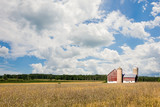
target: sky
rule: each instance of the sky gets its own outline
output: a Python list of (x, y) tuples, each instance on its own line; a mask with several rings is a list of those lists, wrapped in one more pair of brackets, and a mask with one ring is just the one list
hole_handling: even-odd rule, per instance
[(133, 67), (139, 67), (139, 76), (160, 76), (160, 0), (14, 0), (10, 1), (6, 0), (1, 0), (0, 5), (0, 75), (7, 74), (29, 74), (33, 73), (48, 74), (80, 74), (84, 75), (95, 74), (107, 74), (114, 69), (120, 67), (123, 69), (123, 73), (132, 73)]

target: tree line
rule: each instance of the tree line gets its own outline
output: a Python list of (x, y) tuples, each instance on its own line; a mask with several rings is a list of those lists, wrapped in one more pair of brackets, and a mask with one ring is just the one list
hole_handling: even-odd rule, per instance
[(160, 77), (150, 77), (144, 76), (140, 76), (139, 78), (138, 76), (138, 81), (141, 82), (160, 82)]
[(13, 75), (9, 74), (5, 74), (1, 76), (0, 75), (0, 79), (5, 79), (3, 80), (12, 79), (20, 79), (27, 80), (42, 79), (48, 79), (53, 80), (51, 79), (58, 80), (105, 80), (107, 79), (107, 75), (60, 75), (46, 74), (23, 74)]
[[(57, 80), (97, 80), (106, 81), (107, 79), (107, 75), (97, 75), (99, 74), (93, 75), (61, 75), (45, 74), (19, 74), (17, 75), (13, 74), (15, 75), (9, 74), (3, 74), (5, 75), (1, 75), (0, 78), (1, 80), (16, 79), (27, 80), (42, 79)], [(143, 76), (139, 76), (138, 79), (139, 82), (160, 82), (160, 77), (151, 77)]]

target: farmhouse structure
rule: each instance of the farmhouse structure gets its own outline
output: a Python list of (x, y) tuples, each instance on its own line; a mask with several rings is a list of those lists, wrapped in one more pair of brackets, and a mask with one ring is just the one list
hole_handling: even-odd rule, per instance
[(107, 83), (133, 83), (137, 82), (138, 76), (138, 68), (136, 67), (134, 68), (133, 69), (133, 74), (123, 74), (122, 72), (122, 68), (118, 68), (117, 70), (115, 69), (110, 72), (107, 76)]

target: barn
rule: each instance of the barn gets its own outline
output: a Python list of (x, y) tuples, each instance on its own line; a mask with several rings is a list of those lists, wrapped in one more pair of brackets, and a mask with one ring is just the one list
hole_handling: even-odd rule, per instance
[(135, 83), (137, 79), (136, 74), (127, 74), (123, 76), (123, 83)]
[(117, 70), (115, 69), (107, 75), (107, 79), (108, 83), (117, 83)]
[(123, 74), (122, 72), (122, 68), (119, 67), (117, 70), (115, 69), (110, 72), (107, 76), (107, 83), (133, 83), (137, 82), (138, 76), (138, 68), (136, 67), (137, 68), (133, 68), (133, 74)]

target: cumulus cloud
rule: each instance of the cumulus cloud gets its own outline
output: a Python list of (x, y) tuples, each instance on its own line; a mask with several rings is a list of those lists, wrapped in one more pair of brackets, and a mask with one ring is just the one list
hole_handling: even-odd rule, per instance
[(31, 66), (32, 66), (34, 70), (33, 69), (32, 73), (45, 73), (45, 68), (41, 65), (43, 64), (39, 63), (37, 64), (31, 64)]
[(146, 44), (136, 46), (136, 48), (134, 49), (132, 49), (127, 46), (123, 46), (121, 47), (123, 50), (124, 54), (122, 56), (123, 60), (127, 62), (126, 64), (134, 65), (139, 67), (141, 72), (139, 73), (143, 74), (146, 74), (151, 75), (151, 73), (159, 73), (159, 71), (160, 67), (158, 65), (160, 64), (159, 59), (160, 61), (159, 57), (160, 53), (160, 46), (159, 48), (160, 42), (156, 42), (148, 43), (149, 42), (145, 43)]
[(3, 46), (0, 46), (0, 57), (4, 57), (8, 55), (9, 49)]
[(142, 22), (145, 26), (151, 29), (153, 29), (153, 28), (158, 26), (159, 28), (160, 24), (160, 16), (156, 16), (154, 20), (149, 21), (145, 22)]
[[(101, 17), (102, 12), (98, 9), (101, 2), (101, 0), (95, 0), (94, 2), (90, 0), (86, 1), (87, 0), (80, 0), (82, 1), (77, 0), (61, 1), (48, 1), (50, 0), (45, 1), (41, 0), (35, 1), (30, 0), (26, 1), (22, 0), (16, 0), (16, 2), (10, 2), (3, 0), (1, 3), (2, 7), (1, 8), (1, 14), (4, 14), (1, 18), (0, 24), (4, 26), (0, 27), (1, 32), (0, 33), (0, 40), (6, 41), (10, 43), (12, 48), (11, 53), (13, 57), (18, 57), (31, 54), (33, 53), (37, 53), (36, 50), (46, 50), (46, 49), (51, 47), (56, 48), (54, 47), (59, 47), (62, 45), (67, 45), (71, 43), (71, 42), (68, 38), (69, 35), (72, 30), (76, 25), (85, 21), (93, 18), (97, 18)], [(7, 7), (4, 10), (3, 7)], [(55, 39), (51, 39), (51, 37), (53, 38)]]
[(142, 39), (147, 37), (151, 35), (145, 31), (145, 27), (143, 23), (139, 22), (133, 22), (132, 19), (126, 19), (128, 18), (119, 11), (114, 11), (109, 14), (107, 16), (105, 20), (106, 25), (110, 28), (114, 29), (116, 31), (121, 33), (126, 36), (130, 36), (135, 38), (139, 38)]
[[(60, 57), (54, 58), (54, 57), (46, 62), (45, 61), (45, 65), (43, 66), (40, 64), (32, 64), (38, 66), (34, 66), (34, 73), (45, 73), (64, 74), (106, 74), (110, 72), (113, 69), (120, 67), (122, 67), (124, 73), (132, 73), (132, 69), (135, 65), (136, 66), (140, 68), (140, 75), (152, 75), (152, 73), (157, 74), (159, 73), (159, 69), (160, 69), (158, 65), (160, 64), (159, 60), (160, 51), (160, 47), (159, 49), (160, 42), (155, 42), (149, 43), (151, 42), (146, 42), (145, 44), (136, 46), (135, 49), (131, 49), (129, 46), (125, 45), (121, 47), (123, 51), (123, 54), (119, 54), (116, 50), (113, 50), (106, 48), (105, 49), (101, 51), (94, 49), (88, 49), (88, 52), (78, 47), (77, 51), (81, 54), (73, 57), (67, 58), (64, 59)], [(85, 57), (90, 56), (94, 57), (95, 58), (88, 59)], [(85, 58), (87, 59), (83, 60), (78, 61), (77, 59), (82, 59)]]
[[(113, 11), (104, 16), (103, 11), (104, 10), (100, 10), (101, 0), (53, 0), (55, 1), (47, 0), (18, 0), (9, 2), (5, 0), (2, 0), (0, 6), (1, 11), (0, 12), (1, 16), (0, 17), (0, 41), (8, 42), (11, 47), (10, 53), (8, 53), (9, 50), (5, 47), (0, 47), (0, 56), (4, 55), (4, 53), (16, 58), (26, 56), (24, 55), (35, 56), (41, 59), (47, 59), (43, 64), (39, 63), (35, 64), (30, 64), (33, 69), (33, 73), (43, 73), (66, 74), (105, 74), (109, 72), (113, 69), (122, 66), (127, 71), (134, 65), (138, 63), (140, 67), (144, 68), (144, 72), (149, 73), (149, 71), (153, 72), (159, 72), (156, 70), (160, 68), (155, 67), (153, 71), (150, 66), (144, 67), (144, 64), (149, 64), (150, 60), (154, 64), (159, 62), (154, 58), (158, 56), (152, 56), (151, 51), (154, 51), (158, 55), (159, 49), (142, 51), (140, 51), (148, 45), (147, 50), (152, 48), (148, 48), (151, 44), (147, 43), (141, 46), (137, 46), (134, 50), (126, 46), (122, 46), (123, 52), (124, 52), (121, 56), (116, 50), (112, 50), (108, 48), (111, 45), (115, 43), (114, 34), (121, 34), (127, 37), (132, 37), (136, 38), (143, 39), (150, 37), (149, 33), (145, 31), (145, 27), (148, 26), (152, 28), (160, 25), (156, 22), (159, 22), (159, 17), (157, 16), (154, 20), (146, 22), (136, 22), (133, 20), (128, 18), (119, 11)], [(153, 43), (152, 49), (159, 43)], [(102, 21), (93, 22), (89, 20), (100, 20)], [(102, 47), (106, 47), (107, 48), (102, 49)], [(86, 23), (87, 20), (90, 23)], [(143, 57), (145, 58), (143, 63)], [(146, 55), (143, 53), (146, 52)]]
[(158, 15), (160, 12), (160, 2), (152, 2), (151, 4), (153, 5), (151, 14), (153, 15), (151, 16), (155, 16), (154, 17)]
[(101, 2), (101, 0), (93, 0), (95, 1), (89, 0), (80, 0), (82, 1), (77, 0), (73, 0), (63, 1), (65, 0), (59, 1), (53, 1), (55, 2), (48, 0), (45, 1), (41, 0), (36, 0), (34, 1), (30, 0), (26, 1), (22, 0), (23, 1), (19, 1), (18, 8), (15, 9), (14, 12), (16, 16), (13, 17), (13, 20), (16, 20), (22, 22), (25, 20), (34, 28), (34, 27), (38, 30), (50, 29), (55, 30), (60, 29), (61, 27), (63, 28), (65, 24), (72, 24), (72, 25), (80, 23), (88, 19), (97, 18), (99, 18), (101, 13), (101, 11), (98, 11), (99, 6)]
[(73, 44), (79, 45), (82, 46), (90, 47), (103, 46), (108, 46), (112, 44), (114, 39), (113, 34), (109, 32), (108, 31), (106, 26), (103, 26), (105, 25), (101, 23), (95, 24), (96, 23), (92, 23), (87, 25), (85, 24), (81, 24), (77, 27), (75, 27), (75, 30), (74, 28), (71, 34), (71, 39), (73, 40)]
[(132, 0), (131, 1), (139, 3), (137, 4), (142, 4), (142, 8), (143, 8), (142, 12), (144, 12), (147, 8), (149, 3), (148, 0)]

